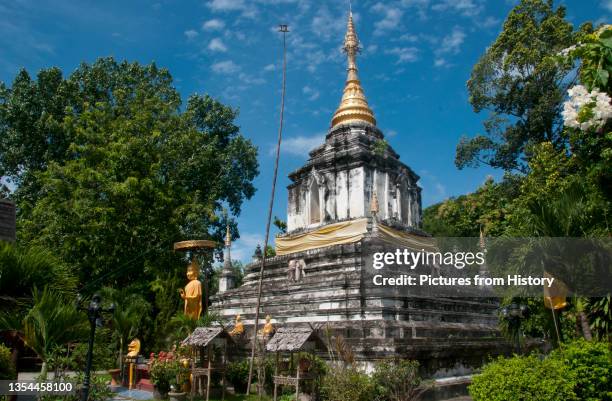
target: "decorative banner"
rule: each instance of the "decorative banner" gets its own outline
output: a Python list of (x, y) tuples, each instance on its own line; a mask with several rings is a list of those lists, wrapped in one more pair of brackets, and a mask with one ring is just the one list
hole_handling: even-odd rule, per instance
[(337, 223), (325, 226), (315, 230), (291, 236), (276, 238), (276, 254), (280, 256), (292, 253), (336, 245), (352, 243), (356, 242), (362, 239), (367, 231), (367, 218)]

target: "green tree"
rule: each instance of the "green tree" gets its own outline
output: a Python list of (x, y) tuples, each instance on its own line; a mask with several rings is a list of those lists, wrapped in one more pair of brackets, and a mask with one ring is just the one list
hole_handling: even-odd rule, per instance
[(423, 227), (425, 231), (439, 237), (478, 237), (481, 229), (487, 236), (495, 236), (500, 235), (507, 229), (507, 222), (511, 211), (508, 206), (513, 198), (517, 195), (517, 177), (508, 175), (502, 183), (495, 183), (492, 178), (488, 178), (483, 185), (473, 193), (459, 196), (431, 206), (424, 210), (423, 219)]
[(207, 96), (191, 96), (183, 109), (169, 72), (154, 65), (141, 65), (104, 58), (91, 65), (83, 64), (66, 79), (57, 68), (41, 71), (34, 81), (22, 70), (10, 89), (3, 85), (0, 98), (0, 172), (18, 183), (13, 198), (17, 201), (19, 232), (22, 240), (30, 244), (43, 244), (54, 250), (62, 260), (76, 267), (80, 281), (88, 284), (86, 291), (102, 284), (114, 285), (139, 280), (152, 280), (167, 270), (180, 276), (184, 267), (172, 250), (172, 242), (184, 238), (211, 237), (222, 243), (224, 227), (218, 214), (224, 204), (235, 216), (239, 214), (243, 200), (251, 197), (255, 190), (251, 182), (258, 172), (255, 147), (241, 135), (234, 121), (238, 112)]
[(460, 168), (485, 164), (506, 170), (527, 171), (526, 161), (529, 157), (529, 145), (545, 141), (551, 142), (557, 147), (561, 147), (565, 142), (560, 114), (567, 84), (564, 80), (573, 66), (558, 64), (549, 57), (572, 45), (576, 39), (572, 26), (565, 18), (565, 7), (553, 8), (553, 0), (522, 0), (510, 13), (505, 22), (501, 33), (474, 67), (468, 83), (470, 102), (477, 113), (488, 110), (490, 114), (484, 123), (485, 134), (470, 139), (463, 137), (457, 147), (455, 164)]

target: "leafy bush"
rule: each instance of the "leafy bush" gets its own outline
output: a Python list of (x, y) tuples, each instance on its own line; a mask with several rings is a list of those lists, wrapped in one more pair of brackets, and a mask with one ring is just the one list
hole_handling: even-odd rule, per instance
[(574, 391), (576, 384), (575, 375), (566, 364), (556, 358), (541, 359), (533, 356), (517, 356), (510, 358), (501, 357), (485, 366), (482, 373), (473, 377), (473, 381), (469, 388), (469, 392), (474, 401), (557, 401), (561, 400), (570, 401), (579, 399)]
[(2, 344), (0, 344), (0, 380), (7, 380), (16, 378), (16, 371), (15, 367), (12, 362), (11, 353), (10, 349)]
[(244, 359), (244, 360), (232, 362), (227, 365), (226, 372), (226, 376), (227, 380), (231, 383), (235, 391), (242, 394), (246, 392), (248, 381), (249, 362), (248, 359)]
[(406, 360), (401, 360), (397, 361), (384, 361), (376, 365), (373, 377), (376, 388), (378, 399), (382, 400), (397, 401), (409, 401), (415, 399), (423, 391), (418, 387), (421, 383), (421, 379), (418, 372), (419, 365), (418, 361)]
[(568, 367), (574, 373), (576, 383), (575, 392), (580, 400), (589, 401), (612, 401), (612, 352), (607, 344), (600, 342), (588, 341), (581, 339), (565, 345), (560, 349), (555, 350), (549, 357)]
[[(90, 386), (88, 396), (88, 401), (107, 401), (112, 398), (113, 394), (108, 385), (108, 376), (92, 374), (90, 378)], [(44, 395), (40, 397), (40, 401), (79, 401), (81, 398), (81, 387), (76, 392), (71, 394), (62, 396), (48, 395)], [(77, 375), (63, 378), (64, 381), (69, 381), (74, 383), (78, 383), (79, 387), (82, 385), (84, 377), (83, 373), (78, 373)]]
[(176, 360), (161, 360), (157, 359), (152, 362), (149, 373), (150, 373), (151, 381), (157, 388), (159, 392), (163, 394), (168, 392), (170, 388), (170, 385), (177, 383), (177, 377), (179, 374), (181, 369), (180, 362)]
[[(93, 350), (92, 363), (92, 369), (95, 371), (112, 369), (117, 366), (116, 353), (115, 347), (112, 341), (112, 331), (105, 327), (96, 330), (95, 338), (95, 342)], [(70, 369), (77, 370), (85, 370), (88, 348), (88, 342), (79, 342), (70, 355), (74, 362)]]
[(323, 380), (323, 391), (324, 399), (328, 401), (370, 401), (375, 399), (376, 391), (376, 387), (373, 380), (366, 374), (354, 368), (343, 368), (335, 367), (330, 369)]

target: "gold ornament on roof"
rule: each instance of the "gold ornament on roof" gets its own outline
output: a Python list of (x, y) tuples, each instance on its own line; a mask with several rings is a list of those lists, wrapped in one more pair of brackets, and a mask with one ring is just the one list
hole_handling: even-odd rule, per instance
[(358, 38), (355, 31), (351, 10), (349, 12), (348, 20), (343, 49), (347, 55), (348, 62), (347, 73), (347, 79), (340, 104), (333, 116), (331, 123), (332, 129), (340, 124), (344, 124), (352, 122), (366, 122), (376, 126), (376, 121), (373, 112), (369, 106), (362, 87), (357, 73), (356, 56), (360, 49)]

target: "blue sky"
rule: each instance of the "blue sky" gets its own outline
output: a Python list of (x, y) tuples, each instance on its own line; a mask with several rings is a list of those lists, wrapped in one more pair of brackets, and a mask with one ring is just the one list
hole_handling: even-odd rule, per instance
[[(238, 122), (243, 133), (258, 146), (261, 174), (256, 180), (257, 194), (244, 205), (242, 214), (238, 218), (242, 238), (234, 244), (233, 257), (247, 260), (257, 243), (263, 242), (267, 204), (269, 199), (273, 160), (272, 152), (277, 132), (280, 86), (281, 37), (277, 30), (278, 23), (288, 24), (288, 64), (285, 142), (281, 158), (274, 214), (284, 218), (286, 211), (288, 173), (304, 163), (309, 150), (321, 143), (340, 99), (345, 77), (345, 59), (340, 50), (345, 29), (348, 1), (281, 0), (256, 0), (68, 1), (0, 0), (0, 80), (10, 83), (20, 67), (24, 67), (33, 74), (42, 67), (59, 66), (67, 75), (82, 61), (91, 62), (102, 55), (168, 67), (185, 100), (191, 93), (206, 93), (241, 110)], [(466, 83), (473, 65), (500, 31), (503, 21), (516, 1), (506, 0), (354, 0), (352, 6), (363, 51), (358, 60), (362, 84), (381, 129), (402, 160), (420, 175), (424, 206), (474, 190), (489, 175), (499, 178), (502, 173), (486, 168), (457, 170), (454, 165), (455, 148), (460, 136), (481, 133), (482, 115), (475, 114), (468, 103)], [(566, 5), (569, 20), (577, 26), (584, 21), (609, 22), (612, 14), (612, 0), (568, 0), (554, 3)]]

